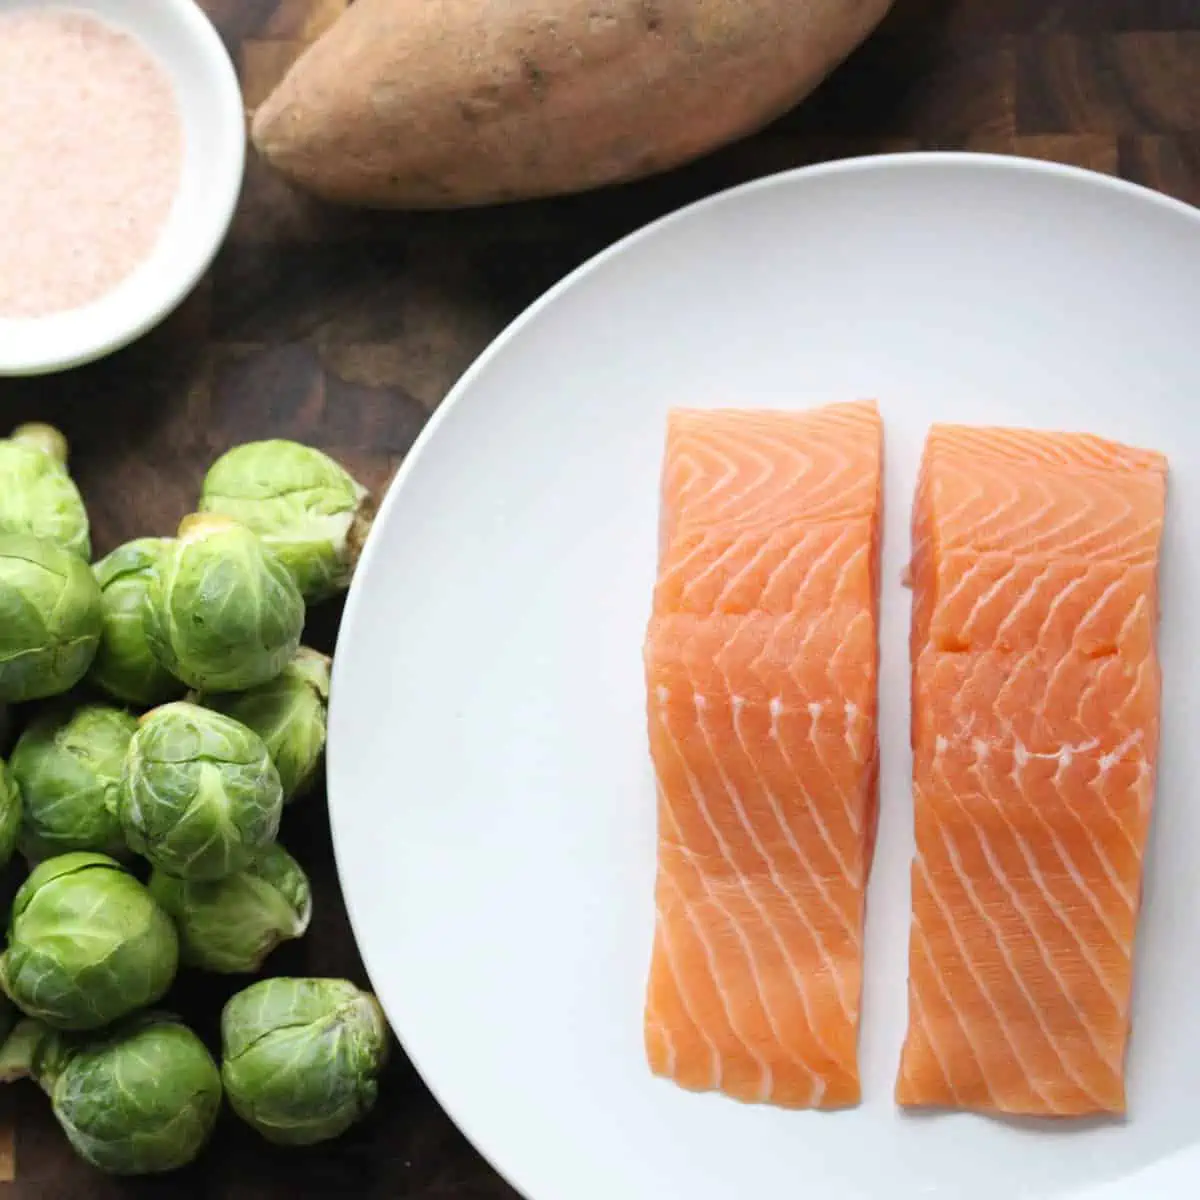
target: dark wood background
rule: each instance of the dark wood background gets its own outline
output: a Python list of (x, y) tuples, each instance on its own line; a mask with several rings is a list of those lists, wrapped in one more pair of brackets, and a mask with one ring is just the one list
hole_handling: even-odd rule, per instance
[[(496, 210), (440, 214), (364, 214), (328, 209), (294, 194), (252, 160), (232, 234), (210, 275), (174, 316), (140, 343), (103, 363), (45, 381), (0, 381), (0, 427), (36, 417), (61, 424), (73, 444), (73, 465), (90, 505), (98, 554), (135, 535), (169, 532), (193, 503), (207, 462), (233, 443), (276, 434), (325, 447), (373, 487), (382, 487), (450, 386), (491, 339), (543, 290), (612, 240), (693, 199), (752, 177), (832, 157), (913, 148), (974, 149), (1055, 159), (1118, 174), (1200, 205), (1200, 0), (900, 0), (884, 26), (810, 101), (760, 135), (668, 176), (590, 195)], [(398, 1051), (372, 1118), (335, 1143), (305, 1151), (277, 1152), (228, 1117), (202, 1163), (170, 1180), (114, 1181), (95, 1174), (70, 1155), (42, 1097), (29, 1084), (8, 1089), (1, 1101), (15, 1126), (15, 1178), (0, 1193), (26, 1200), (164, 1196), (229, 1200), (340, 1196), (418, 1200), (500, 1200), (514, 1195), (464, 1142)], [(248, 109), (259, 103), (302, 46), (335, 20), (349, 0), (201, 0), (221, 30), (241, 72)], [(366, 982), (338, 892), (323, 797), (315, 796), (287, 813), (282, 838), (311, 872), (316, 899), (313, 927), (304, 942), (283, 948), (268, 963), (274, 973), (338, 975)], [(174, 1003), (211, 1039), (221, 1003), (237, 985), (185, 975), (175, 990)], [(308, 640), (332, 649), (339, 614), (336, 605), (312, 613)]]

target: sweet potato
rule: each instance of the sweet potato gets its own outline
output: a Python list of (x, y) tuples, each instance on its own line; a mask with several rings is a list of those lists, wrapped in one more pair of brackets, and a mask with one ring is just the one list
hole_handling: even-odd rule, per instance
[(300, 186), (331, 201), (370, 207), (451, 208), (580, 191), (669, 169), (759, 128), (803, 98), (877, 25), (892, 0), (359, 0), (298, 60), (253, 118), (252, 141), (268, 162)]

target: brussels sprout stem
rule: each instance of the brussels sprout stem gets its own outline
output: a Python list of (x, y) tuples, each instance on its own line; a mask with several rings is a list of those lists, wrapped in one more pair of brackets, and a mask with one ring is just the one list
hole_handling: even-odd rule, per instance
[(192, 513), (185, 516), (178, 526), (177, 535), (180, 540), (186, 543), (191, 543), (202, 540), (210, 534), (237, 527), (239, 523), (221, 514), (211, 513)]
[(331, 657), (307, 646), (301, 646), (297, 651), (292, 664), (303, 679), (320, 694), (323, 700), (328, 698), (329, 675), (332, 663)]
[(307, 932), (311, 922), (313, 907), (311, 891), (304, 899), (302, 907), (298, 910), (291, 928), (291, 935), (293, 939), (298, 939), (304, 936)]
[[(50, 1028), (42, 1021), (31, 1018), (24, 1018), (18, 1022), (0, 1048), (0, 1083), (10, 1083), (26, 1078), (36, 1078), (35, 1063), (40, 1053), (43, 1043), (51, 1032)], [(37, 1078), (37, 1082), (44, 1087), (43, 1079)]]
[(366, 540), (378, 511), (378, 506), (373, 496), (363, 488), (359, 504), (347, 533), (345, 549), (347, 578), (352, 575), (356, 568)]
[(61, 464), (65, 466), (68, 460), (68, 444), (64, 435), (55, 427), (42, 423), (32, 422), (23, 424), (14, 429), (10, 437), (12, 441), (21, 443), (40, 450)]
[(381, 1046), (379, 1062), (381, 1068), (388, 1063), (391, 1057), (391, 1046), (390, 1031), (386, 1017), (382, 1007), (374, 993), (368, 993), (368, 1001), (371, 1020)]

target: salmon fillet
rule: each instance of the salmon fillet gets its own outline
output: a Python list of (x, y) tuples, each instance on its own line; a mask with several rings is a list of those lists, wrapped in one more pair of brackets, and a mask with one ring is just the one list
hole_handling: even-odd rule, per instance
[(669, 419), (663, 478), (658, 580), (644, 649), (650, 750), (657, 778), (659, 836), (656, 928), (645, 1009), (645, 1045), (651, 1071), (684, 1087), (789, 1107), (838, 1107), (858, 1102), (857, 1035), (861, 987), (864, 890), (873, 851), (877, 788), (876, 680), (882, 429), (876, 405), (864, 401), (805, 412), (675, 411)]
[(899, 1104), (1064, 1116), (1125, 1111), (1124, 1063), (1130, 1024), (1134, 940), (1155, 779), (1159, 716), (1157, 565), (1165, 510), (1167, 466), (1164, 456), (1083, 435), (935, 425), (926, 442), (913, 513), (912, 730), (915, 828), (907, 1029), (896, 1088)]

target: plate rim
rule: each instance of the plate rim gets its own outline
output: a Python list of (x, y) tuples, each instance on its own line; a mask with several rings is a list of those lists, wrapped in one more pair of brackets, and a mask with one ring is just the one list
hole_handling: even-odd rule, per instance
[[(335, 868), (346, 912), (364, 970), (375, 989), (372, 955), (362, 939), (343, 832), (353, 803), (349, 796), (335, 800), (339, 738), (342, 646), (355, 636), (361, 598), (386, 525), (423, 453), (461, 398), (469, 392), (497, 355), (546, 308), (608, 262), (676, 223), (682, 223), (701, 213), (740, 201), (745, 196), (827, 176), (948, 166), (1056, 177), (1144, 201), (1196, 223), (1200, 233), (1200, 208), (1153, 188), (1097, 170), (1051, 160), (1000, 152), (918, 150), (859, 155), (781, 170), (726, 187), (657, 216), (585, 259), (536, 298), (502, 328), (457, 379), (418, 434), (386, 486), (346, 596), (333, 655), (328, 719), (327, 772), (327, 806)], [(519, 1170), (500, 1164), (505, 1154), (486, 1136), (480, 1137), (431, 1078), (391, 1020), (387, 997), (376, 991), (394, 1037), (423, 1084), (451, 1123), (496, 1174), (523, 1200), (543, 1200), (518, 1182)], [(1089, 1185), (1079, 1199), (1084, 1200), (1094, 1189)], [(1169, 1155), (1162, 1163), (1177, 1162), (1177, 1155)]]

